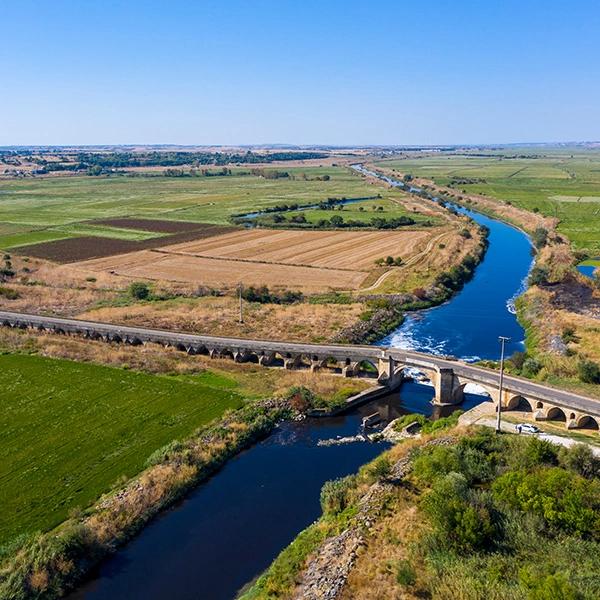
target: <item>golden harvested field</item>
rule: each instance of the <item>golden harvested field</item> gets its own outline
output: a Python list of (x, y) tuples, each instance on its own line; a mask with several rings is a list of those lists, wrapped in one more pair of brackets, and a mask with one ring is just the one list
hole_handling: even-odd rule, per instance
[(432, 228), (425, 231), (320, 231), (244, 230), (218, 236), (212, 239), (198, 240), (164, 247), (159, 250), (148, 250), (76, 263), (72, 265), (91, 271), (106, 271), (132, 278), (190, 282), (212, 287), (231, 287), (241, 282), (247, 285), (264, 285), (313, 292), (331, 289), (357, 289), (373, 269), (375, 259), (391, 255), (407, 258), (424, 249), (436, 230)]

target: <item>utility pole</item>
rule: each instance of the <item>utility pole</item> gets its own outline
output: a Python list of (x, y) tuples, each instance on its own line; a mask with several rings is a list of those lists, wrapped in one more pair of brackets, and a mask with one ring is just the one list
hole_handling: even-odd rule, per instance
[(239, 291), (239, 324), (243, 324), (244, 320), (243, 319), (243, 300), (242, 296), (243, 288), (243, 284), (240, 282), (238, 287)]
[(505, 350), (505, 346), (506, 342), (510, 341), (511, 337), (500, 336), (499, 340), (501, 344), (500, 374), (499, 383), (499, 399), (498, 403), (497, 412), (496, 433), (498, 434), (501, 433), (501, 416), (502, 404), (503, 384), (504, 364)]

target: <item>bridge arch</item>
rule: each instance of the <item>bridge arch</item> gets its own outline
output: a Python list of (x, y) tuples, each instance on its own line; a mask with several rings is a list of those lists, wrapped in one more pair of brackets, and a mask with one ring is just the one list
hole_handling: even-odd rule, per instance
[(461, 380), (456, 377), (457, 381), (452, 391), (452, 404), (459, 404), (463, 402), (465, 393), (481, 396), (487, 399), (483, 401), (495, 401), (494, 390), (490, 389), (485, 385), (480, 384), (480, 383), (467, 380)]
[(505, 410), (511, 411), (532, 412), (534, 411), (533, 403), (526, 398), (521, 395), (516, 394), (510, 397), (506, 403)]
[(567, 422), (567, 416), (563, 409), (559, 407), (553, 406), (548, 408), (546, 412), (546, 420), (551, 421)]
[(380, 374), (379, 371), (379, 366), (374, 360), (366, 359), (361, 361), (356, 364), (356, 375), (360, 377), (371, 378), (378, 379)]
[(600, 426), (598, 420), (592, 416), (586, 415), (581, 415), (576, 421), (577, 428), (586, 429), (596, 430), (596, 431), (600, 430)]

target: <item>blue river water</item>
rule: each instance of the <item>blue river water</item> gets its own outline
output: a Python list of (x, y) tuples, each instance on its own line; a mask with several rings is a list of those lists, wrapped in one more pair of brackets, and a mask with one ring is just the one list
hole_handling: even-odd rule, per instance
[[(514, 300), (526, 290), (527, 277), (533, 263), (532, 245), (527, 235), (516, 228), (473, 211), (452, 204), (454, 209), (489, 229), (489, 247), (482, 262), (477, 267), (474, 276), (455, 297), (441, 306), (410, 314), (399, 328), (380, 341), (380, 345), (386, 345), (428, 353), (450, 355), (469, 361), (500, 358), (499, 336), (511, 337), (511, 341), (505, 346), (507, 355), (523, 349), (525, 333), (516, 318)], [(379, 177), (389, 183), (413, 192), (421, 190), (355, 165), (356, 170)]]
[(507, 354), (523, 349), (524, 332), (515, 315), (514, 301), (525, 289), (527, 276), (533, 261), (531, 244), (528, 237), (519, 230), (480, 214), (456, 207), (460, 212), (469, 216), (478, 223), (489, 228), (489, 247), (483, 260), (476, 269), (474, 276), (455, 297), (441, 306), (409, 315), (401, 327), (382, 340), (381, 344), (430, 353), (452, 355), (465, 360), (498, 359), (500, 355), (499, 335), (512, 338), (506, 348)]
[(592, 279), (595, 277), (594, 273), (595, 271), (598, 267), (595, 265), (579, 265), (577, 268), (579, 272), (588, 277)]
[[(341, 416), (281, 424), (271, 436), (231, 460), (216, 474), (177, 505), (149, 523), (134, 539), (101, 565), (84, 584), (69, 596), (70, 600), (162, 600), (169, 597), (184, 600), (229, 600), (266, 569), (279, 552), (320, 515), (319, 492), (325, 481), (352, 473), (384, 450), (388, 444), (357, 441), (343, 444), (323, 445), (323, 441), (359, 434), (363, 417), (378, 412), (384, 424), (402, 414), (417, 412), (438, 417), (449, 413), (454, 407), (433, 407), (433, 387), (406, 381), (399, 390)], [(512, 338), (507, 352), (520, 348), (524, 335), (514, 316), (513, 300), (522, 290), (532, 261), (530, 241), (522, 232), (486, 217), (461, 209), (478, 222), (490, 228), (489, 249), (474, 277), (457, 296), (444, 305), (409, 317), (404, 324), (380, 343), (467, 358), (497, 358), (499, 353), (497, 336), (506, 335)], [(461, 409), (467, 409), (487, 399), (482, 396), (467, 394)]]
[[(448, 415), (452, 407), (434, 407), (431, 403), (433, 387), (407, 381), (400, 390), (340, 416), (282, 423), (271, 436), (228, 462), (223, 469), (176, 506), (148, 524), (141, 533), (102, 565), (83, 586), (69, 596), (70, 600), (163, 600), (168, 597), (183, 600), (226, 600), (235, 597), (238, 591), (266, 569), (279, 552), (320, 515), (319, 492), (325, 481), (353, 473), (388, 447), (388, 443), (359, 441), (324, 446), (323, 441), (358, 435), (363, 417), (378, 412), (384, 424), (402, 414), (417, 412), (437, 416)], [(468, 408), (485, 400), (482, 396), (468, 395), (462, 408)]]

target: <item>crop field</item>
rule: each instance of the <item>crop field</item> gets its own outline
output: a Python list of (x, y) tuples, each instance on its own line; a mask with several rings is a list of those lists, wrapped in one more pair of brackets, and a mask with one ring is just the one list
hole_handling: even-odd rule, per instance
[[(374, 186), (347, 169), (339, 167), (286, 167), (277, 166), (278, 170), (287, 172), (290, 176), (272, 179), (250, 174), (247, 169), (234, 169), (232, 175), (220, 177), (167, 177), (159, 176), (61, 177), (0, 181), (0, 248), (5, 249), (39, 242), (78, 236), (79, 227), (85, 227), (88, 235), (124, 238), (123, 230), (140, 229), (140, 224), (132, 226), (131, 220), (146, 219), (184, 221), (225, 225), (232, 215), (288, 203), (317, 203), (331, 197), (365, 197), (374, 195)], [(167, 233), (174, 231), (156, 230), (142, 224), (141, 231)], [(140, 239), (140, 232), (134, 233), (130, 231), (128, 239)], [(390, 193), (379, 186), (375, 189), (384, 195)], [(103, 220), (92, 225), (88, 221)], [(127, 218), (129, 223), (118, 220)]]
[(432, 229), (417, 231), (332, 231), (292, 230), (288, 231), (259, 229), (238, 231), (199, 241), (193, 241), (166, 247), (158, 251), (146, 251), (79, 263), (75, 266), (94, 271), (110, 271), (130, 277), (194, 282), (208, 286), (231, 286), (241, 282), (247, 285), (263, 285), (302, 290), (308, 292), (336, 289), (357, 289), (373, 268), (375, 259), (390, 255), (408, 257), (423, 249), (436, 231)]
[[(12, 248), (18, 254), (50, 260), (61, 263), (66, 263), (126, 253), (149, 248), (156, 248), (179, 242), (202, 239), (227, 232), (236, 230), (235, 227), (208, 225), (194, 223), (193, 227), (179, 228), (179, 232), (170, 235), (158, 232), (145, 232), (134, 229), (130, 230), (131, 235), (92, 235), (94, 227), (90, 225), (87, 230), (80, 226), (78, 236), (51, 240), (34, 244), (29, 244)], [(178, 225), (188, 225), (188, 223), (161, 221), (166, 224), (165, 229), (169, 227), (176, 230)], [(154, 228), (159, 226), (160, 221), (152, 221)], [(106, 228), (115, 231), (127, 231), (114, 228)]]
[(209, 377), (183, 378), (151, 375), (107, 367), (28, 355), (0, 355), (0, 385), (2, 442), (0, 449), (0, 545), (20, 533), (49, 529), (63, 520), (73, 508), (87, 506), (122, 476), (132, 476), (142, 469), (147, 458), (155, 450), (172, 440), (189, 435), (194, 429), (222, 415), (225, 410), (241, 406), (242, 398), (226, 386), (211, 384)]
[(579, 248), (597, 254), (600, 250), (600, 153), (596, 151), (582, 152), (572, 154), (557, 153), (539, 158), (520, 158), (448, 156), (425, 157), (417, 159), (381, 161), (380, 165), (397, 171), (431, 179), (442, 185), (454, 184), (454, 188), (512, 202), (514, 205), (560, 219), (559, 231), (563, 233)]

